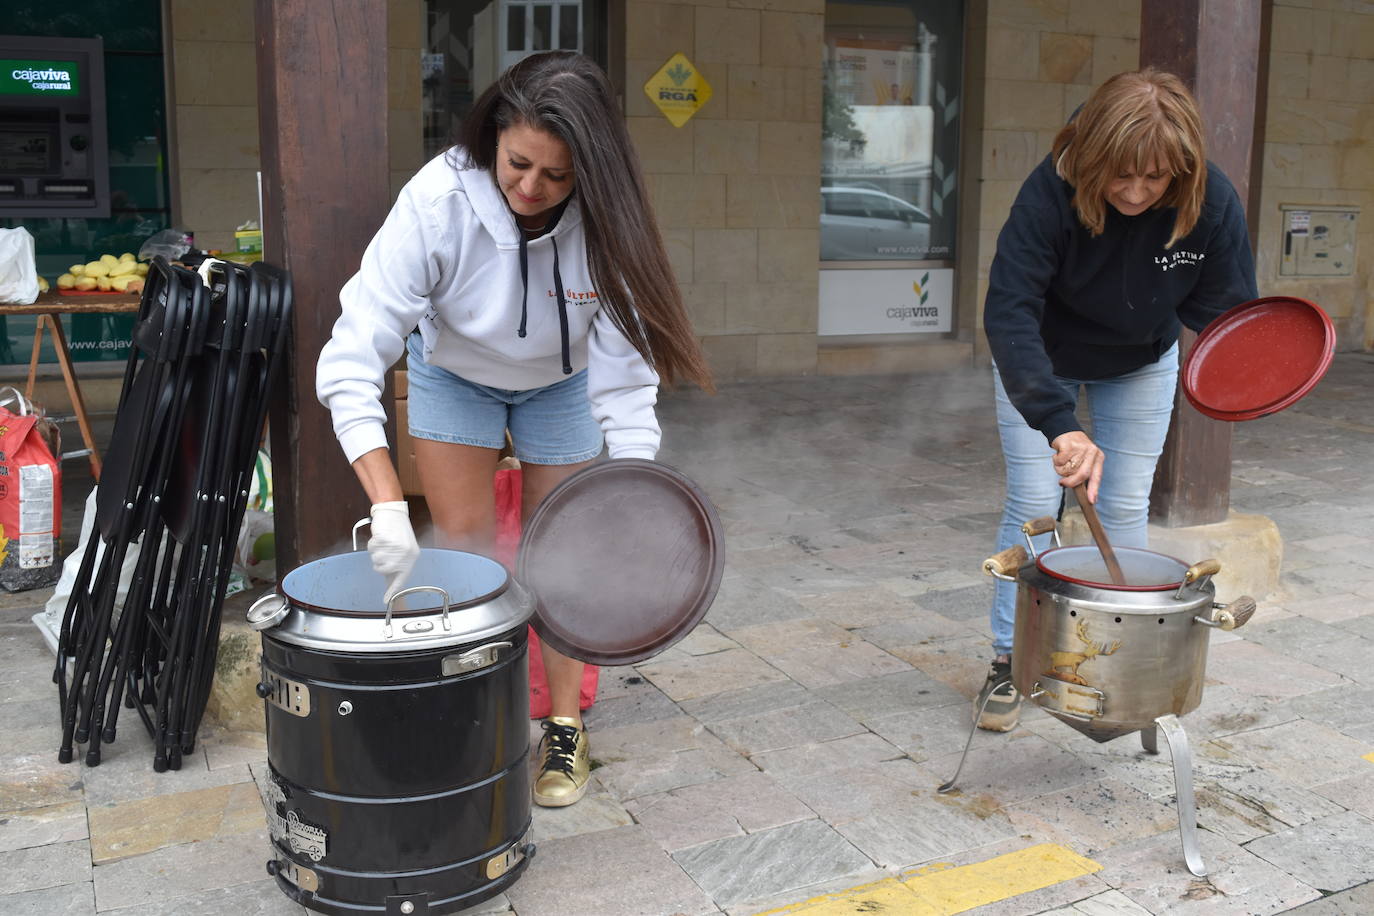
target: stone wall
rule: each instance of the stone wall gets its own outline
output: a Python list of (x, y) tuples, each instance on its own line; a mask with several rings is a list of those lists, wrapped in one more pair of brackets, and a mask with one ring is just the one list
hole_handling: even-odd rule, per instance
[[(1274, 0), (1258, 236), (1259, 286), (1264, 295), (1297, 295), (1321, 304), (1336, 321), (1341, 349), (1374, 348), (1374, 168), (1374, 6), (1329, 0)], [(1356, 272), (1352, 277), (1323, 279), (1279, 277), (1283, 239), (1282, 204), (1359, 206)]]
[[(172, 38), (171, 89), (174, 105), (173, 181), (177, 183), (178, 211), (174, 216), (178, 226), (193, 230), (200, 248), (228, 248), (234, 244), (233, 231), (241, 222), (258, 219), (257, 178), (259, 156), (254, 18), (254, 0), (227, 0), (214, 4), (212, 16), (199, 0), (171, 0), (169, 26)], [(422, 152), (419, 76), (424, 0), (389, 0), (388, 43), (389, 108), (388, 117), (393, 196), (421, 164)]]
[[(628, 123), (645, 167), (655, 210), (694, 322), (715, 371), (722, 378), (811, 373), (817, 365), (821, 56), (824, 3), (819, 0), (696, 0), (692, 2), (626, 1), (626, 111)], [(713, 88), (712, 99), (682, 128), (674, 128), (645, 95), (643, 85), (676, 52), (684, 53)]]
[(977, 323), (974, 343), (981, 360), (988, 359), (981, 314), (997, 236), (1023, 180), (1048, 151), (1055, 134), (1094, 87), (1112, 74), (1139, 66), (1140, 0), (972, 0), (968, 9), (966, 97), (981, 107), (981, 118), (971, 118), (965, 129), (966, 149), (962, 188), (968, 199), (963, 213), (966, 229), (961, 231), (959, 310)]

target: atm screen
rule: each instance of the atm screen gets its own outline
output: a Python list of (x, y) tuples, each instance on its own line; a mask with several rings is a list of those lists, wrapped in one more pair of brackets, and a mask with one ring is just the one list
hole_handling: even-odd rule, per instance
[(0, 152), (0, 175), (7, 176), (36, 175), (50, 175), (59, 173), (58, 152), (59, 148), (58, 125), (55, 119), (48, 125), (36, 123), (30, 124), (16, 123), (0, 116)]
[(46, 174), (56, 172), (56, 144), (55, 130), (49, 133), (13, 131), (0, 126), (0, 175)]

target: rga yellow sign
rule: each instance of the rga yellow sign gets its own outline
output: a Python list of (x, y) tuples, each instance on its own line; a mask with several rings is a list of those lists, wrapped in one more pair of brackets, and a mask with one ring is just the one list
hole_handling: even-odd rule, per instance
[(711, 98), (712, 92), (711, 86), (682, 53), (676, 53), (646, 82), (644, 89), (649, 98), (675, 127), (681, 127)]

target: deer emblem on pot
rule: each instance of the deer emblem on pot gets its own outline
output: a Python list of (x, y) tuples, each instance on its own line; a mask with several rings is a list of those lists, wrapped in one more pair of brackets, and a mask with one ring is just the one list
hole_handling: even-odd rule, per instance
[(1075, 626), (1075, 634), (1086, 647), (1082, 652), (1051, 651), (1049, 667), (1043, 674), (1071, 683), (1088, 686), (1088, 682), (1078, 675), (1078, 667), (1086, 661), (1099, 656), (1108, 656), (1114, 654), (1121, 646), (1121, 640), (1113, 641), (1109, 647), (1104, 643), (1094, 642), (1087, 634), (1087, 621), (1080, 619)]

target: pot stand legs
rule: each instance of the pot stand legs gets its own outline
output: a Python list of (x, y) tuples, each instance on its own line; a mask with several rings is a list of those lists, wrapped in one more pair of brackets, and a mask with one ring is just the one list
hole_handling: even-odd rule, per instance
[[(1158, 754), (1157, 731), (1162, 730), (1170, 750), (1174, 771), (1180, 834), (1185, 862), (1191, 874), (1205, 878), (1207, 871), (1200, 852), (1196, 821), (1196, 807), (1192, 781), (1192, 754), (1186, 733), (1175, 715), (1167, 714), (1156, 718), (1155, 723), (1140, 732), (1142, 748), (1149, 754)], [(955, 772), (949, 780), (938, 787), (938, 793), (947, 794), (955, 788), (977, 729), (977, 721), (991, 696), (990, 690), (979, 709), (975, 711), (969, 734)]]
[(945, 795), (954, 789), (967, 756), (974, 734), (978, 731), (977, 724), (990, 699), (1004, 684), (1012, 681), (1009, 673), (1007, 676), (994, 683), (992, 687), (985, 692), (982, 702), (974, 713), (968, 737), (955, 772), (947, 782), (938, 787), (937, 792)]
[(1151, 754), (1157, 754), (1157, 729), (1163, 731), (1171, 753), (1175, 781), (1180, 833), (1185, 861), (1189, 871), (1197, 877), (1205, 877), (1207, 873), (1200, 853), (1196, 821), (1196, 808), (1192, 782), (1192, 758), (1190, 746), (1186, 733), (1175, 715), (1167, 714), (1156, 718), (1154, 725), (1140, 731), (1142, 745), (1145, 751)]

